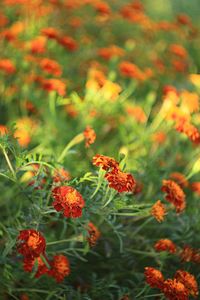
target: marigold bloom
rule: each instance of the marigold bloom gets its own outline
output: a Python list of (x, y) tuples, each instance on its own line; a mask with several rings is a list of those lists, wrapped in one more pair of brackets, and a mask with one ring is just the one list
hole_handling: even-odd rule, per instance
[(187, 135), (190, 140), (195, 143), (200, 143), (200, 131), (193, 125), (189, 122), (185, 121), (181, 121), (177, 122), (176, 126), (176, 130)]
[(190, 189), (199, 195), (200, 195), (200, 181), (198, 182), (194, 182), (190, 184)]
[(33, 268), (35, 263), (37, 263), (37, 271), (35, 275), (35, 278), (38, 278), (45, 274), (46, 274), (50, 271), (49, 270), (45, 264), (40, 257), (36, 258), (31, 260), (31, 259), (25, 257), (23, 261), (23, 267), (25, 272), (32, 272)]
[(157, 241), (154, 246), (155, 250), (159, 252), (166, 251), (170, 253), (175, 253), (176, 251), (176, 246), (171, 240), (167, 239), (161, 239)]
[(0, 70), (1, 70), (8, 74), (12, 74), (16, 72), (16, 68), (13, 63), (10, 59), (0, 59)]
[(49, 28), (43, 28), (41, 31), (42, 35), (43, 35), (50, 39), (58, 39), (59, 35), (59, 33), (56, 29), (52, 27), (47, 27)]
[(47, 40), (46, 37), (42, 36), (39, 36), (37, 37), (33, 40), (29, 41), (28, 46), (28, 47), (30, 50), (32, 54), (41, 54), (45, 53), (46, 49), (46, 44)]
[(97, 227), (91, 222), (89, 222), (88, 227), (88, 231), (89, 235), (88, 240), (90, 247), (94, 247), (99, 239), (101, 234)]
[(144, 273), (146, 280), (147, 283), (153, 288), (157, 288), (161, 289), (163, 285), (164, 279), (164, 278), (161, 272), (158, 270), (152, 267), (145, 267), (145, 271)]
[(162, 222), (164, 219), (165, 214), (166, 216), (166, 209), (164, 205), (159, 199), (152, 207), (151, 210), (151, 215), (155, 217), (155, 218), (158, 222)]
[(104, 170), (108, 171), (110, 169), (118, 169), (119, 165), (119, 163), (112, 158), (110, 157), (98, 154), (96, 154), (93, 158), (93, 165), (100, 167)]
[(182, 261), (187, 262), (191, 262), (198, 263), (199, 265), (200, 261), (200, 250), (198, 249), (194, 249), (191, 247), (187, 245), (185, 245), (182, 250), (180, 254), (180, 257)]
[(112, 57), (116, 57), (123, 56), (124, 54), (124, 50), (114, 45), (109, 46), (111, 47), (105, 48), (100, 48), (98, 52), (98, 55), (106, 60), (110, 60)]
[(20, 231), (20, 233), (17, 239), (18, 243), (17, 246), (18, 252), (24, 256), (25, 258), (33, 260), (33, 259), (38, 257), (45, 252), (46, 247), (46, 243), (45, 239), (41, 234), (41, 233), (33, 229), (27, 229), (29, 230), (24, 230)]
[(155, 132), (152, 137), (152, 139), (155, 143), (160, 144), (162, 144), (166, 141), (167, 137), (166, 133), (165, 133), (162, 131), (157, 131), (159, 132)]
[(181, 188), (185, 188), (188, 187), (189, 184), (186, 178), (182, 173), (178, 172), (174, 172), (170, 174), (170, 178), (174, 180)]
[(74, 51), (77, 50), (78, 46), (77, 43), (72, 37), (68, 36), (63, 36), (65, 37), (59, 37), (57, 41), (58, 41), (58, 43), (68, 50), (70, 51)]
[(131, 174), (123, 172), (118, 169), (113, 169), (112, 171), (108, 172), (105, 176), (105, 177), (109, 183), (109, 187), (113, 188), (114, 189), (120, 193), (125, 192), (133, 192), (136, 185), (136, 182), (134, 178)]
[(40, 66), (42, 70), (52, 75), (56, 76), (60, 76), (62, 73), (62, 71), (60, 65), (55, 61), (51, 59), (45, 58), (43, 58), (40, 62)]
[(21, 147), (26, 147), (30, 144), (32, 135), (34, 131), (37, 127), (37, 125), (35, 121), (29, 117), (25, 117), (18, 119), (16, 122), (16, 129), (14, 133), (14, 137), (19, 140), (18, 141), (18, 142)]
[(8, 130), (6, 126), (4, 125), (0, 125), (0, 136), (2, 136), (8, 134)]
[(52, 79), (44, 79), (41, 81), (42, 87), (45, 90), (49, 92), (54, 91), (56, 91), (60, 96), (64, 96), (66, 92), (66, 84), (60, 80), (59, 79), (55, 79), (51, 78)]
[(109, 15), (111, 12), (111, 10), (109, 6), (106, 2), (102, 1), (98, 1), (98, 2), (93, 4), (98, 13), (105, 15)]
[(81, 216), (82, 214), (82, 210), (85, 205), (84, 199), (83, 199), (81, 195), (77, 190), (72, 187), (68, 186), (61, 186), (59, 187), (55, 187), (52, 192), (53, 198), (55, 199), (53, 203), (54, 208), (58, 211), (63, 211), (63, 213), (65, 217), (69, 217), (76, 218)]
[(127, 105), (126, 112), (129, 114), (127, 115), (133, 116), (135, 120), (139, 123), (145, 123), (147, 121), (147, 117), (144, 111), (141, 106), (136, 106), (132, 107), (130, 104), (128, 107)]
[(96, 138), (96, 134), (92, 127), (88, 126), (87, 126), (83, 133), (85, 138), (85, 147), (89, 148), (88, 147), (95, 142)]
[(53, 177), (53, 181), (57, 183), (60, 182), (67, 181), (71, 179), (71, 177), (68, 171), (67, 172), (64, 168), (60, 168), (60, 169), (55, 170)]
[(175, 278), (185, 286), (188, 291), (188, 293), (194, 297), (197, 297), (198, 295), (198, 286), (195, 277), (191, 274), (183, 270), (178, 270), (175, 275)]
[(193, 258), (194, 252), (193, 248), (192, 248), (189, 246), (185, 245), (182, 250), (180, 254), (180, 257), (182, 261), (187, 262), (191, 262)]
[(176, 280), (178, 279), (168, 279), (164, 281), (163, 285), (162, 290), (167, 299), (172, 300), (189, 300), (189, 293), (187, 289), (184, 284), (178, 281)]
[(127, 61), (123, 61), (119, 66), (120, 72), (123, 76), (130, 78), (132, 78), (140, 80), (144, 80), (144, 75), (140, 69), (134, 64), (131, 63)]
[(199, 102), (199, 98), (198, 94), (189, 92), (185, 90), (185, 91), (182, 92), (180, 96), (181, 96), (181, 102), (182, 100), (181, 106), (182, 104), (183, 109), (186, 109), (190, 112), (188, 113), (198, 112), (200, 107)]
[(51, 268), (51, 270), (47, 273), (51, 276), (55, 278), (58, 283), (63, 281), (65, 277), (69, 275), (70, 273), (70, 267), (69, 260), (63, 255), (55, 255), (52, 262), (50, 262)]
[(187, 56), (187, 52), (183, 46), (176, 44), (172, 44), (170, 47), (170, 52), (179, 57), (185, 59)]
[(182, 212), (185, 208), (186, 207), (185, 196), (184, 192), (178, 184), (171, 180), (163, 180), (163, 184), (161, 190), (167, 194), (165, 197), (166, 200), (170, 202), (175, 206), (176, 210), (177, 214), (178, 213)]

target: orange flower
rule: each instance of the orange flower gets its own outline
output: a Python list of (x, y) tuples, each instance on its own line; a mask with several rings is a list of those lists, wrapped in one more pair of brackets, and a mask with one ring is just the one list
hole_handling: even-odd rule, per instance
[(87, 147), (87, 148), (92, 144), (95, 142), (96, 138), (96, 134), (94, 130), (89, 126), (87, 126), (83, 133), (85, 138), (85, 147)]
[(42, 54), (46, 52), (46, 38), (43, 36), (39, 36), (37, 37), (33, 40), (32, 40), (28, 43), (28, 47), (30, 50), (32, 54)]
[(182, 104), (183, 109), (186, 109), (190, 112), (188, 113), (198, 112), (200, 107), (199, 104), (199, 98), (198, 94), (189, 92), (187, 91), (183, 91), (180, 96), (181, 96)]
[(123, 76), (130, 78), (132, 78), (140, 80), (144, 80), (144, 75), (140, 69), (134, 64), (131, 63), (127, 61), (123, 61), (119, 66), (120, 72)]
[(91, 247), (95, 246), (100, 237), (101, 234), (97, 227), (91, 222), (89, 222), (88, 227), (88, 231), (89, 235), (88, 240), (90, 247)]
[(111, 47), (105, 48), (100, 48), (98, 52), (98, 55), (106, 60), (110, 60), (112, 57), (116, 57), (123, 56), (124, 54), (124, 50), (114, 45), (109, 46)]
[(185, 59), (187, 56), (187, 52), (183, 46), (176, 44), (172, 44), (170, 47), (170, 52), (178, 57)]
[(81, 217), (82, 213), (82, 210), (85, 205), (84, 199), (83, 199), (81, 195), (77, 190), (72, 187), (68, 186), (62, 186), (58, 187), (55, 187), (52, 192), (52, 195), (55, 200), (54, 200), (53, 204), (54, 208), (58, 211), (63, 211), (63, 213), (65, 217), (69, 217), (76, 218)]
[(190, 296), (191, 294), (193, 297), (197, 297), (198, 295), (198, 286), (194, 276), (191, 274), (187, 272), (182, 270), (178, 270), (175, 275), (175, 279), (177, 279), (177, 281), (182, 283), (186, 288)]
[(177, 16), (177, 20), (178, 24), (185, 25), (191, 25), (191, 21), (189, 16), (185, 14), (180, 14), (178, 15)]
[(163, 184), (161, 190), (167, 194), (165, 198), (166, 200), (170, 202), (175, 206), (176, 210), (177, 214), (178, 213), (182, 212), (185, 208), (186, 207), (185, 196), (184, 192), (178, 184), (171, 180), (163, 180)]
[(67, 172), (64, 168), (60, 168), (60, 169), (55, 170), (53, 177), (53, 181), (56, 183), (70, 180), (71, 178), (71, 177), (68, 171)]
[(105, 176), (105, 177), (109, 183), (109, 187), (113, 188), (114, 189), (120, 193), (125, 192), (133, 192), (136, 184), (136, 182), (134, 178), (131, 174), (123, 172), (118, 169), (113, 169), (112, 171), (108, 172)]
[(180, 121), (178, 122), (177, 122), (176, 126), (176, 130), (179, 132), (186, 134), (191, 141), (195, 143), (200, 143), (200, 132), (195, 126), (190, 123), (186, 121)]
[(55, 61), (47, 58), (43, 58), (40, 62), (40, 66), (42, 70), (52, 75), (56, 76), (60, 76), (62, 73), (62, 71), (60, 65)]
[(51, 268), (51, 269), (48, 274), (56, 279), (57, 282), (59, 283), (63, 281), (65, 277), (69, 275), (70, 273), (70, 267), (69, 260), (65, 256), (60, 254), (55, 256), (54, 257), (52, 262), (50, 262)]
[(23, 294), (20, 296), (20, 300), (29, 300), (30, 299), (28, 295), (27, 294)]
[(174, 172), (172, 173), (171, 173), (169, 177), (175, 181), (181, 188), (184, 188), (188, 187), (189, 184), (186, 178), (182, 173), (178, 172)]
[(200, 261), (200, 251), (192, 248), (191, 247), (186, 245), (187, 246), (184, 246), (180, 254), (180, 257), (182, 261), (187, 262), (191, 262), (198, 263), (199, 265)]
[(13, 63), (10, 59), (0, 59), (0, 70), (1, 70), (6, 73), (8, 74), (12, 74), (16, 72), (16, 69)]
[(111, 10), (109, 6), (106, 2), (101, 1), (97, 1), (99, 2), (93, 4), (95, 8), (97, 11), (98, 12), (101, 14), (105, 15), (109, 15), (111, 12)]
[(66, 92), (66, 84), (60, 80), (59, 79), (55, 79), (51, 78), (52, 79), (44, 79), (41, 81), (42, 87), (45, 90), (49, 92), (54, 91), (56, 91), (60, 96), (64, 96)]
[(74, 51), (77, 50), (78, 46), (77, 43), (72, 37), (68, 36), (63, 36), (65, 37), (59, 37), (57, 41), (58, 41), (58, 43), (68, 50), (70, 51)]
[(59, 33), (56, 29), (52, 27), (47, 27), (49, 28), (43, 28), (41, 31), (41, 33), (45, 36), (50, 39), (58, 39), (59, 35)]
[(158, 270), (152, 267), (145, 267), (145, 271), (144, 274), (146, 278), (146, 282), (153, 288), (160, 288), (158, 289), (162, 288), (164, 280), (164, 278), (161, 272)]
[(145, 123), (147, 121), (147, 117), (144, 111), (141, 106), (136, 106), (132, 107), (131, 105), (128, 105), (126, 109), (126, 110), (128, 114), (129, 115), (133, 116), (135, 120), (139, 123)]
[(200, 196), (200, 181), (198, 182), (194, 182), (190, 184), (190, 189), (196, 193)]
[(162, 144), (166, 141), (167, 137), (165, 133), (162, 131), (157, 131), (159, 132), (154, 133), (152, 137), (153, 141), (158, 144)]
[(117, 168), (119, 167), (119, 163), (112, 158), (110, 158), (110, 157), (98, 154), (96, 154), (93, 158), (93, 165), (100, 167), (104, 170), (106, 170), (106, 171), (113, 168)]
[(37, 125), (35, 121), (28, 117), (24, 117), (22, 118), (17, 120), (16, 123), (16, 129), (14, 133), (14, 137), (19, 140), (18, 141), (18, 142), (21, 147), (26, 147), (30, 144), (33, 133), (37, 127)]
[(6, 126), (4, 125), (0, 125), (0, 136), (2, 136), (8, 134), (8, 130)]
[(155, 218), (158, 222), (162, 222), (164, 219), (165, 214), (166, 216), (166, 210), (164, 204), (163, 205), (159, 199), (152, 207), (151, 210), (151, 215), (155, 217)]
[(49, 270), (45, 264), (40, 257), (38, 257), (34, 259), (31, 260), (31, 259), (25, 257), (23, 261), (23, 267), (25, 272), (32, 272), (34, 266), (37, 262), (37, 272), (35, 274), (35, 278), (38, 278), (45, 274), (46, 274), (50, 271)]
[(191, 262), (193, 259), (194, 252), (193, 248), (190, 248), (192, 247), (186, 245), (186, 247), (185, 245), (182, 251), (181, 250), (180, 256), (181, 260), (185, 262)]
[(167, 239), (160, 239), (160, 240), (156, 242), (154, 246), (155, 250), (159, 252), (166, 251), (170, 253), (175, 253), (176, 251), (176, 247), (175, 245), (171, 240)]
[(164, 281), (162, 290), (167, 299), (172, 300), (189, 300), (189, 293), (187, 289), (184, 284), (178, 281), (176, 280), (178, 279), (168, 279)]
[(20, 233), (17, 239), (18, 243), (17, 246), (18, 252), (28, 259), (33, 260), (33, 259), (38, 257), (45, 252), (46, 247), (46, 243), (45, 239), (41, 234), (41, 233), (33, 229), (28, 229), (30, 230), (24, 230), (20, 231)]

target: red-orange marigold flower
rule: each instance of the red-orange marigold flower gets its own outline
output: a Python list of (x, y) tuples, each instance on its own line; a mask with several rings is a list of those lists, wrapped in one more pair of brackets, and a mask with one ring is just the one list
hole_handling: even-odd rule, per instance
[(51, 59), (45, 58), (43, 58), (40, 62), (40, 66), (42, 69), (44, 71), (52, 75), (56, 76), (60, 76), (62, 73), (61, 66), (55, 61)]
[(49, 92), (54, 91), (56, 91), (59, 95), (64, 96), (66, 92), (66, 84), (60, 80), (59, 79), (55, 79), (51, 78), (52, 79), (43, 79), (41, 82), (42, 88), (47, 91)]
[(164, 204), (161, 204), (163, 203), (159, 200), (152, 206), (151, 211), (151, 215), (155, 217), (155, 218), (158, 222), (162, 222), (164, 219), (165, 214), (166, 216), (166, 210)]
[(33, 259), (38, 257), (45, 252), (46, 247), (46, 243), (45, 239), (41, 234), (41, 233), (33, 229), (30, 229), (26, 230), (22, 230), (17, 238), (18, 242), (17, 246), (18, 252), (28, 259)]
[(54, 208), (58, 211), (63, 211), (63, 213), (65, 217), (69, 217), (76, 218), (81, 216), (82, 214), (82, 210), (85, 205), (84, 199), (83, 199), (81, 194), (75, 189), (73, 187), (67, 186), (61, 186), (59, 187), (55, 187), (52, 192), (52, 194), (55, 200), (53, 203)]
[(95, 142), (96, 138), (96, 134), (94, 130), (89, 126), (87, 126), (83, 133), (85, 138), (85, 146), (88, 147)]
[(89, 235), (88, 240), (90, 247), (91, 247), (95, 246), (100, 237), (101, 234), (97, 227), (91, 222), (89, 222), (88, 227), (88, 231)]
[(31, 272), (33, 269), (35, 263), (37, 263), (37, 271), (35, 275), (35, 278), (38, 278), (43, 275), (48, 273), (49, 271), (49, 270), (45, 264), (40, 257), (36, 258), (31, 260), (31, 259), (25, 257), (23, 261), (23, 265), (24, 271), (29, 272)]
[(170, 174), (170, 178), (174, 180), (181, 188), (184, 188), (188, 187), (189, 184), (186, 178), (182, 173), (178, 172), (174, 172)]
[(106, 171), (110, 169), (114, 168), (118, 169), (119, 165), (119, 163), (112, 158), (110, 157), (98, 154), (96, 154), (93, 158), (93, 165), (100, 167), (104, 170), (106, 170)]
[(164, 281), (162, 290), (167, 299), (172, 300), (189, 300), (189, 293), (187, 289), (184, 284), (178, 281), (176, 280), (178, 279), (168, 279)]
[(184, 192), (178, 184), (171, 180), (163, 180), (163, 184), (161, 190), (167, 194), (165, 198), (166, 200), (170, 202), (175, 206), (176, 210), (177, 214), (178, 213), (182, 212), (185, 208), (186, 207), (185, 196)]
[(4, 125), (0, 125), (0, 136), (2, 136), (8, 134), (8, 128)]
[(175, 278), (185, 286), (188, 291), (188, 293), (194, 297), (197, 297), (198, 295), (198, 285), (194, 276), (191, 274), (183, 270), (178, 270), (175, 275)]
[(185, 121), (180, 121), (176, 123), (176, 130), (179, 132), (183, 133), (188, 136), (188, 137), (192, 142), (196, 143), (200, 143), (200, 131), (193, 125), (189, 122)]
[(107, 173), (105, 176), (105, 177), (109, 183), (109, 187), (110, 187), (114, 189), (120, 193), (123, 192), (133, 192), (136, 185), (136, 182), (133, 176), (129, 173), (127, 173), (123, 172), (118, 169), (113, 169), (112, 171)]
[(69, 36), (65, 36), (63, 37), (59, 37), (59, 39), (57, 40), (59, 44), (63, 45), (62, 46), (68, 50), (73, 52), (74, 51), (78, 48), (77, 42), (71, 37)]
[(63, 281), (65, 277), (69, 275), (70, 273), (70, 267), (69, 260), (63, 255), (55, 255), (52, 262), (50, 262), (51, 268), (51, 269), (48, 274), (51, 276), (55, 278), (58, 283)]
[(15, 73), (16, 69), (13, 63), (10, 59), (1, 59), (0, 62), (0, 70), (1, 70), (8, 74), (12, 74)]
[(194, 252), (193, 250), (194, 249), (189, 246), (185, 245), (182, 250), (180, 254), (180, 256), (181, 260), (185, 262), (189, 262), (192, 261)]
[(191, 183), (190, 187), (192, 191), (196, 192), (199, 196), (200, 194), (200, 180), (199, 182), (195, 182)]
[(152, 267), (146, 267), (145, 270), (144, 274), (146, 279), (146, 282), (153, 288), (160, 288), (158, 289), (162, 288), (164, 280), (164, 278), (161, 272), (158, 270)]
[(171, 240), (167, 239), (161, 239), (157, 241), (154, 246), (155, 250), (159, 252), (166, 251), (171, 253), (175, 253), (176, 251), (176, 246)]

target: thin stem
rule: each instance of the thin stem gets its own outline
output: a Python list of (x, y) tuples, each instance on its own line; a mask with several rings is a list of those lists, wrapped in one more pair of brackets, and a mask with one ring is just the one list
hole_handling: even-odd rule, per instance
[(13, 178), (17, 179), (16, 178), (16, 175), (14, 169), (8, 156), (5, 150), (5, 148), (1, 147), (2, 151), (4, 155), (9, 168), (13, 176)]
[(84, 135), (81, 133), (79, 134), (72, 139), (66, 146), (60, 155), (58, 159), (58, 162), (61, 162), (62, 161), (69, 150), (71, 148), (75, 145), (83, 141), (84, 139)]
[(77, 236), (67, 239), (65, 239), (57, 241), (49, 242), (46, 244), (47, 246), (52, 245), (54, 245), (67, 242), (73, 241), (77, 241), (81, 242), (83, 240), (82, 237), (83, 236)]

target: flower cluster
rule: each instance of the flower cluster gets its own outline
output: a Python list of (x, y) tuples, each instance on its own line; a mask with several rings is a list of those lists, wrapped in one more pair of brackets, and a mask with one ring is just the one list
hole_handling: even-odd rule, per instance
[(136, 186), (136, 181), (133, 176), (129, 173), (126, 173), (120, 170), (119, 163), (112, 158), (111, 158), (107, 156), (96, 154), (93, 158), (93, 163), (94, 165), (102, 168), (102, 169), (108, 171), (106, 172), (105, 177), (109, 183), (109, 187), (113, 188), (114, 189), (120, 193), (125, 192), (134, 192), (134, 190)]
[(62, 282), (66, 276), (70, 275), (70, 267), (68, 259), (64, 255), (60, 254), (54, 256), (52, 260), (49, 260), (45, 252), (46, 248), (46, 243), (45, 239), (41, 234), (41, 233), (33, 229), (28, 229), (30, 230), (25, 230), (21, 231), (17, 239), (17, 248), (19, 253), (23, 255), (23, 265), (24, 271), (28, 272), (32, 272), (34, 265), (37, 265), (37, 270), (34, 277), (38, 278), (45, 274), (54, 278), (58, 282)]
[(198, 286), (195, 277), (191, 274), (183, 270), (178, 270), (175, 274), (174, 278), (172, 279), (166, 279), (165, 281), (163, 274), (158, 270), (154, 268), (150, 267), (146, 267), (145, 270), (144, 274), (146, 279), (146, 282), (153, 288), (157, 288), (161, 290), (167, 299), (172, 300), (189, 300), (189, 297), (192, 296), (196, 298), (198, 295)]
[(178, 213), (182, 212), (185, 208), (186, 207), (185, 196), (184, 192), (178, 184), (171, 180), (163, 180), (163, 184), (161, 190), (166, 193), (166, 195), (165, 199), (170, 202), (175, 206), (176, 210), (177, 214)]

